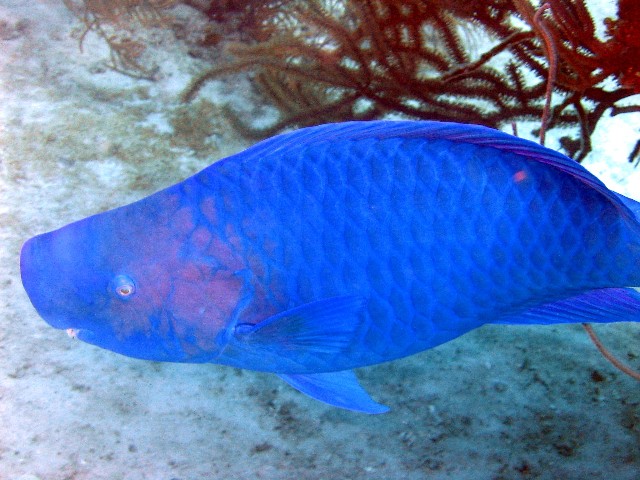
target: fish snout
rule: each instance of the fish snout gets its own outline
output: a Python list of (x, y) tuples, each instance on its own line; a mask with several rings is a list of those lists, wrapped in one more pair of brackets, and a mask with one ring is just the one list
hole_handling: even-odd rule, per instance
[[(40, 316), (54, 328), (63, 329), (73, 327), (69, 307), (73, 295), (66, 286), (70, 265), (66, 265), (64, 258), (60, 258), (60, 248), (53, 232), (34, 237), (26, 241), (21, 249), (20, 260), (20, 269), (22, 284), (32, 304)], [(71, 253), (65, 252), (63, 256)]]
[(35, 259), (35, 251), (37, 248), (37, 236), (28, 240), (23, 244), (20, 255), (20, 273), (23, 287), (32, 303), (37, 310), (34, 300), (37, 296), (38, 291), (41, 290), (40, 281), (40, 277)]
[(53, 285), (51, 277), (51, 269), (49, 269), (43, 264), (48, 256), (44, 250), (44, 246), (40, 236), (36, 236), (26, 241), (22, 247), (20, 257), (20, 270), (22, 283), (31, 303), (41, 317), (51, 325), (56, 328), (64, 328), (65, 326), (62, 322), (56, 321), (53, 311), (53, 300), (51, 297), (51, 292)]

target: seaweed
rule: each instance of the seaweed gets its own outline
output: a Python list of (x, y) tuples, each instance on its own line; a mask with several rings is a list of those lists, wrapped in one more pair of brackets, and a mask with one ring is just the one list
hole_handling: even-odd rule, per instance
[[(581, 160), (591, 151), (590, 137), (597, 123), (608, 110), (613, 115), (639, 110), (636, 106), (618, 107), (619, 102), (640, 91), (639, 42), (633, 34), (640, 21), (635, 0), (619, 0), (618, 19), (607, 19), (607, 37), (600, 39), (585, 0), (550, 0), (548, 9), (536, 17), (537, 8), (527, 0), (489, 0), (478, 2), (464, 0), (348, 0), (288, 1), (271, 17), (254, 24), (253, 43), (230, 43), (226, 49), (235, 58), (228, 63), (213, 67), (196, 78), (184, 93), (183, 100), (190, 101), (207, 81), (241, 72), (251, 72), (257, 90), (280, 111), (280, 118), (270, 126), (258, 129), (240, 120), (239, 115), (230, 111), (236, 125), (248, 136), (263, 137), (293, 126), (305, 126), (330, 121), (378, 118), (392, 113), (411, 118), (477, 123), (497, 128), (518, 121), (539, 119), (544, 110), (547, 87), (552, 87), (557, 99), (544, 123), (546, 128), (578, 127), (578, 138), (563, 137), (561, 144), (574, 159)], [(549, 45), (555, 48), (556, 72), (550, 76)], [(604, 84), (608, 78), (618, 82), (613, 88)]]

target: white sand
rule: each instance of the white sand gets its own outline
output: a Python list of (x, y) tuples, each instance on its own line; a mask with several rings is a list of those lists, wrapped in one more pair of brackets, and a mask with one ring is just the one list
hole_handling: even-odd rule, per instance
[[(68, 338), (39, 319), (21, 286), (18, 264), (20, 246), (27, 238), (103, 210), (124, 204), (178, 181), (223, 156), (246, 146), (227, 126), (217, 105), (239, 88), (232, 84), (206, 87), (214, 103), (198, 100), (186, 110), (176, 99), (191, 75), (203, 68), (165, 34), (156, 36), (166, 54), (160, 59), (161, 77), (157, 82), (137, 81), (98, 67), (108, 51), (92, 34), (87, 37), (83, 55), (69, 33), (77, 23), (58, 0), (0, 0), (0, 18), (10, 26), (0, 43), (0, 413), (0, 480), (125, 479), (446, 479), (583, 478), (636, 479), (640, 476), (640, 385), (612, 368), (594, 348), (580, 326), (487, 326), (436, 349), (403, 360), (358, 371), (363, 384), (377, 400), (393, 408), (390, 414), (372, 417), (331, 408), (297, 393), (274, 376), (211, 365), (160, 364), (126, 358)], [(616, 189), (640, 199), (640, 169), (632, 170), (625, 159), (639, 133), (639, 118), (623, 117), (600, 127), (594, 138), (595, 148), (585, 165)], [(628, 363), (640, 368), (640, 329), (636, 323), (596, 327), (607, 345)], [(200, 137), (180, 131), (191, 113)]]

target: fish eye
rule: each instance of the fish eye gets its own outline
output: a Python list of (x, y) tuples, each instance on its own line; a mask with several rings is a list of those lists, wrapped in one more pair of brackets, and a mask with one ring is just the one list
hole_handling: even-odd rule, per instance
[(113, 288), (115, 293), (119, 298), (124, 299), (131, 297), (135, 292), (135, 284), (131, 278), (125, 275), (119, 275), (114, 278), (113, 283)]

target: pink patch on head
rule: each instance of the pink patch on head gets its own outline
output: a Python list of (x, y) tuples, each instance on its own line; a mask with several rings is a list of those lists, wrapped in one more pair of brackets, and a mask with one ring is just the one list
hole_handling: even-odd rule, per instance
[(190, 282), (197, 282), (203, 280), (203, 274), (201, 269), (196, 265), (192, 263), (188, 263), (179, 271), (175, 273), (177, 273), (176, 277), (182, 280)]
[(227, 237), (227, 240), (231, 247), (235, 251), (243, 251), (243, 245), (242, 240), (238, 234), (237, 235), (236, 228), (231, 224), (227, 224), (225, 227), (225, 233)]
[(114, 301), (112, 307), (116, 313), (115, 317), (120, 319), (120, 323), (115, 328), (121, 340), (137, 333), (151, 334), (151, 326), (148, 321), (149, 315), (162, 309), (171, 290), (171, 280), (166, 266), (159, 263), (150, 262), (148, 263), (133, 263), (123, 268), (123, 271), (130, 272), (135, 283), (136, 292), (125, 302)]
[(255, 276), (262, 277), (265, 275), (266, 271), (264, 263), (261, 257), (255, 254), (248, 256), (248, 261), (249, 267)]
[(211, 234), (208, 229), (199, 226), (191, 236), (191, 241), (196, 250), (201, 251), (205, 249), (208, 246), (211, 239)]
[(159, 258), (177, 258), (181, 245), (180, 240), (176, 238), (175, 233), (170, 227), (163, 224), (159, 224), (150, 229), (147, 233), (152, 232), (153, 235), (139, 236), (134, 239), (137, 242), (135, 247), (139, 254), (139, 263), (157, 263)]
[(172, 217), (170, 227), (173, 231), (179, 235), (189, 234), (192, 230), (196, 227), (193, 220), (192, 209), (188, 207), (183, 207), (176, 212)]
[(200, 211), (204, 216), (212, 225), (216, 225), (218, 220), (217, 216), (217, 212), (215, 208), (214, 200), (210, 197), (203, 200), (200, 204)]
[(238, 252), (233, 249), (230, 245), (224, 242), (219, 237), (214, 237), (210, 243), (206, 253), (216, 258), (224, 266), (233, 271), (244, 268), (244, 263)]
[(227, 325), (238, 302), (238, 296), (242, 290), (243, 282), (239, 277), (229, 273), (218, 274), (210, 278), (200, 278), (199, 269), (192, 265), (187, 265), (177, 273), (172, 294), (170, 308), (174, 319), (173, 328), (178, 338), (182, 339), (182, 348), (188, 353), (196, 353), (200, 351), (212, 351), (217, 348), (216, 339), (219, 332)]

